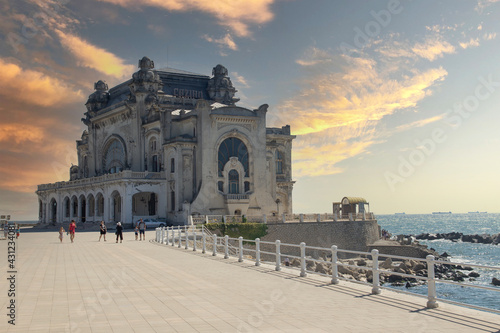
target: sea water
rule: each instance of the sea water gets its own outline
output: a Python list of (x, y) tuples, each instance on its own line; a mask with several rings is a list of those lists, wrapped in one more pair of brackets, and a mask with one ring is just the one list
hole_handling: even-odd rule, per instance
[[(500, 233), (500, 214), (482, 213), (470, 213), (466, 214), (419, 214), (377, 215), (378, 224), (393, 235), (403, 234), (408, 235), (417, 235), (423, 233), (440, 233), (459, 232), (465, 234), (495, 234)], [(440, 254), (445, 252), (450, 255), (450, 261), (467, 264), (475, 264), (500, 267), (500, 245), (453, 242), (449, 240), (419, 240), (420, 243), (434, 249)], [(436, 284), (438, 298), (500, 310), (500, 286), (498, 292), (466, 287), (455, 286), (443, 283)], [(466, 277), (465, 283), (494, 287), (491, 283), (493, 276), (500, 280), (500, 270), (487, 270), (474, 268), (481, 276), (470, 282)], [(427, 286), (410, 287), (408, 291), (420, 294), (427, 294)]]

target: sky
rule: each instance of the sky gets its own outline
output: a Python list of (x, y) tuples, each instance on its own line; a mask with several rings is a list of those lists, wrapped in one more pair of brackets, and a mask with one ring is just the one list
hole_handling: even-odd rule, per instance
[(381, 0), (368, 1), (298, 0), (164, 0), (84, 0), (0, 0), (0, 212), (19, 220), (36, 220), (38, 216), (36, 185), (69, 180), (69, 166), (77, 163), (76, 143), (85, 127), (81, 120), (86, 109), (84, 105), (97, 80), (105, 80), (111, 87), (130, 78), (137, 69), (138, 60), (144, 56), (151, 58), (157, 68), (169, 67), (207, 75), (220, 63), (226, 67), (241, 100), (237, 105), (253, 108), (265, 103), (270, 105), (267, 120), (269, 128), (289, 124), (296, 138), (293, 143), (293, 213), (323, 213), (332, 211), (332, 204), (347, 196), (365, 196), (374, 214), (488, 211), (499, 212), (500, 184), (500, 0), (441, 1)]

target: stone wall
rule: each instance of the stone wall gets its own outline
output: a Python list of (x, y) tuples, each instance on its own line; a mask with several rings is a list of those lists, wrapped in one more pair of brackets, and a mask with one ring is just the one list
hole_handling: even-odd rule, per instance
[[(357, 221), (297, 223), (268, 224), (268, 232), (266, 236), (262, 237), (262, 241), (274, 242), (279, 239), (281, 243), (298, 244), (304, 242), (309, 246), (329, 248), (334, 244), (340, 249), (359, 251), (369, 251), (368, 245), (379, 239), (379, 226), (375, 220), (370, 221)], [(281, 245), (281, 253), (284, 255), (300, 255), (300, 248)], [(327, 255), (331, 252), (323, 253), (316, 250), (308, 250), (305, 254), (315, 257)], [(266, 245), (262, 244), (261, 249), (264, 251), (274, 252), (274, 245)], [(349, 256), (339, 255), (340, 258)]]

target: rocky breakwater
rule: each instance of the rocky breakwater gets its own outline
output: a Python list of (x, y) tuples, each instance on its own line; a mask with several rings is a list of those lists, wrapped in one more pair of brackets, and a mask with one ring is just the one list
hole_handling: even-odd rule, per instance
[[(400, 273), (424, 277), (427, 277), (428, 272), (426, 261), (414, 260), (393, 261), (391, 258), (388, 258), (379, 264), (381, 285), (386, 283), (395, 286), (405, 286), (408, 288), (418, 285), (425, 284), (425, 280), (421, 280), (417, 278), (412, 278), (404, 277), (394, 273)], [(365, 258), (350, 259), (338, 260), (338, 273), (339, 277), (349, 280), (353, 280), (370, 283), (373, 282), (373, 275), (372, 268), (373, 264), (372, 260)], [(461, 265), (441, 264), (434, 264), (435, 276), (437, 279), (448, 280), (459, 282), (466, 281), (473, 281), (481, 275), (475, 271), (470, 267)], [(306, 262), (306, 269), (310, 272), (316, 272), (321, 274), (332, 275), (332, 270), (331, 263), (327, 263), (317, 262), (309, 258)], [(294, 258), (290, 263), (291, 266), (300, 267), (300, 260)], [(331, 262), (331, 258), (324, 257), (320, 260)], [(438, 260), (446, 260), (446, 258), (438, 258)]]
[(485, 244), (500, 245), (500, 233), (491, 235), (489, 234), (484, 234), (464, 235), (463, 233), (455, 232), (451, 232), (449, 233), (424, 233), (414, 236), (418, 240), (437, 240), (442, 239), (449, 240), (453, 242), (457, 242), (459, 241), (471, 243), (478, 243)]

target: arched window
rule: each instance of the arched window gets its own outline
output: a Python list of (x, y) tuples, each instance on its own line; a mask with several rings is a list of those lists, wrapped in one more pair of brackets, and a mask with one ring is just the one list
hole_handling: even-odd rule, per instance
[(106, 173), (116, 173), (122, 171), (125, 165), (125, 150), (122, 144), (119, 140), (115, 139), (108, 144), (106, 152), (104, 156), (104, 169)]
[(175, 160), (176, 159), (172, 158), (171, 157), (170, 166), (171, 173), (175, 173)]
[(278, 150), (277, 149), (275, 154), (276, 168), (276, 174), (283, 174), (283, 154)]
[(239, 192), (239, 175), (237, 171), (233, 169), (229, 172), (229, 193), (232, 194), (238, 194)]
[(237, 157), (239, 161), (244, 167), (245, 177), (248, 177), (248, 167), (249, 163), (248, 158), (248, 150), (245, 144), (239, 139), (234, 137), (230, 137), (222, 142), (220, 146), (218, 152), (218, 175), (222, 177), (222, 172), (225, 164), (229, 161), (230, 157)]

